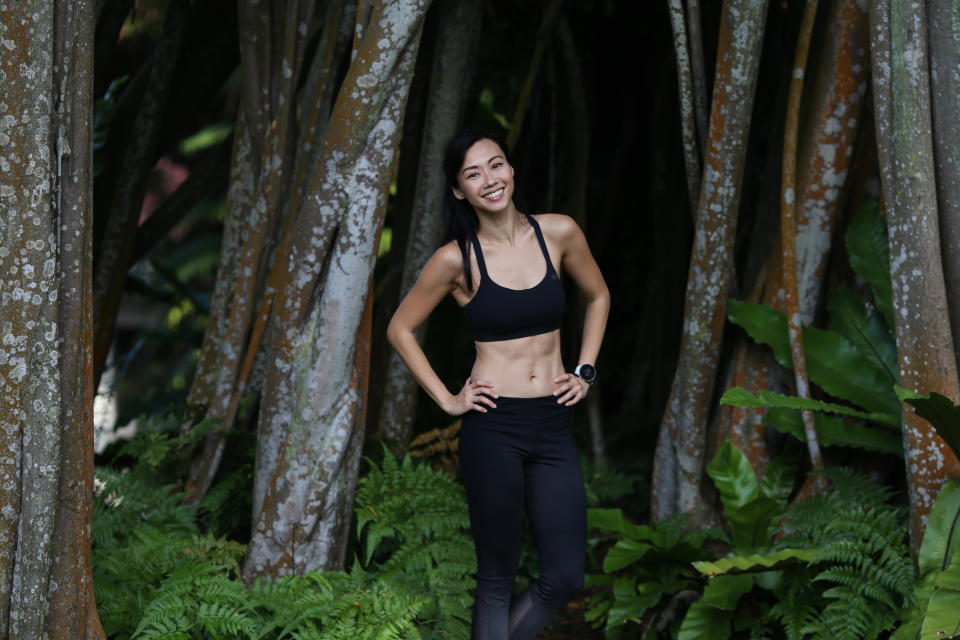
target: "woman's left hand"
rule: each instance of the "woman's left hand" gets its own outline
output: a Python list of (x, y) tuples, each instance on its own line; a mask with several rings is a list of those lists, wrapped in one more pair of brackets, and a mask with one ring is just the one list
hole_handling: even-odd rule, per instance
[(559, 385), (553, 390), (553, 395), (558, 397), (558, 403), (568, 406), (572, 406), (576, 404), (585, 397), (590, 385), (579, 377), (571, 373), (564, 373), (553, 380)]

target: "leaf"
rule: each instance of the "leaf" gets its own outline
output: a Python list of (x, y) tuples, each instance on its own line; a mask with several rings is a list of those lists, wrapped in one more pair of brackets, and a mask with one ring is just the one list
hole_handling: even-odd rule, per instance
[(889, 262), (889, 247), (885, 222), (878, 206), (874, 201), (863, 205), (849, 225), (846, 234), (846, 246), (852, 268), (862, 278), (871, 285), (876, 306), (883, 316), (890, 328), (894, 327), (892, 297)]
[(806, 326), (803, 331), (809, 378), (829, 394), (849, 401), (869, 411), (899, 415), (900, 407), (888, 376), (884, 370), (875, 365), (847, 340), (837, 333)]
[[(861, 423), (848, 424), (838, 418), (817, 413), (814, 417), (820, 446), (844, 446), (903, 456), (901, 435), (880, 428), (868, 426)], [(784, 433), (789, 433), (802, 442), (807, 440), (800, 413), (791, 409), (771, 408), (764, 417), (763, 424)]]
[(933, 593), (927, 605), (920, 636), (922, 640), (936, 640), (960, 636), (960, 554), (956, 554), (947, 569), (936, 577)]
[(780, 569), (801, 564), (808, 564), (817, 553), (817, 549), (799, 549), (787, 548), (772, 554), (733, 555), (714, 561), (701, 561), (693, 563), (694, 567), (702, 574), (709, 576), (727, 574), (754, 573)]
[(731, 623), (733, 619), (733, 613), (712, 607), (699, 600), (691, 605), (681, 625), (676, 640), (727, 640), (731, 634)]
[(683, 621), (677, 636), (678, 640), (725, 640), (730, 637), (734, 610), (741, 596), (753, 588), (753, 577), (748, 575), (732, 576), (723, 575), (712, 579), (708, 583), (702, 598), (692, 604)]
[(888, 374), (892, 383), (898, 382), (898, 366), (895, 340), (890, 330), (874, 308), (862, 300), (848, 287), (841, 285), (828, 301), (827, 305), (830, 312), (830, 329), (838, 332), (858, 348), (863, 355)]
[[(960, 510), (960, 482), (947, 478), (930, 510), (924, 535), (918, 555), (917, 561), (919, 572), (921, 576), (931, 572), (939, 571), (948, 552), (947, 541), (956, 513)], [(955, 549), (960, 543), (960, 531), (955, 531), (951, 546)]]
[(649, 550), (653, 548), (650, 544), (639, 542), (629, 538), (624, 538), (617, 542), (610, 550), (607, 554), (604, 560), (603, 567), (604, 572), (609, 573), (623, 568), (641, 559)]
[(727, 511), (727, 516), (730, 523), (734, 546), (742, 549), (762, 547), (769, 544), (768, 532), (772, 521), (780, 512), (782, 508), (779, 501), (769, 497), (758, 497), (731, 513)]
[(650, 542), (659, 546), (663, 546), (662, 536), (648, 526), (633, 524), (626, 519), (621, 509), (617, 508), (589, 508), (587, 512), (588, 529), (597, 529), (609, 533), (618, 533), (635, 540), (642, 540)]
[[(838, 333), (804, 326), (803, 337), (809, 379), (831, 395), (852, 402), (868, 411), (898, 415), (899, 406), (885, 370), (860, 353), (856, 347)], [(770, 346), (778, 362), (785, 367), (792, 369), (792, 363), (785, 314), (765, 306), (730, 299), (727, 305), (728, 319), (744, 328), (755, 341)]]
[(766, 497), (785, 501), (793, 489), (798, 470), (800, 459), (796, 448), (786, 447), (772, 459), (760, 482), (760, 492)]
[(728, 575), (718, 576), (709, 580), (703, 594), (701, 601), (710, 606), (720, 609), (731, 611), (735, 610), (740, 597), (752, 589), (754, 584), (754, 576), (743, 574), (741, 575)]
[(727, 315), (729, 320), (744, 329), (755, 342), (769, 346), (773, 351), (775, 359), (783, 366), (789, 369), (793, 367), (786, 316), (764, 305), (744, 302), (732, 298), (727, 300)]
[(721, 398), (720, 403), (744, 407), (778, 407), (788, 409), (802, 410), (806, 409), (855, 417), (893, 427), (900, 427), (899, 411), (896, 416), (888, 413), (872, 413), (860, 411), (844, 405), (826, 402), (810, 398), (802, 398), (795, 396), (789, 396), (763, 389), (757, 390), (756, 395), (740, 387), (734, 387), (726, 391)]
[(726, 512), (730, 514), (759, 496), (759, 487), (754, 471), (745, 455), (727, 440), (707, 466), (707, 471), (717, 487)]
[(936, 392), (931, 392), (926, 395), (921, 395), (898, 386), (895, 390), (899, 398), (913, 407), (917, 415), (929, 421), (934, 427), (939, 435), (948, 445), (956, 456), (960, 459), (960, 406), (955, 405), (950, 399)]

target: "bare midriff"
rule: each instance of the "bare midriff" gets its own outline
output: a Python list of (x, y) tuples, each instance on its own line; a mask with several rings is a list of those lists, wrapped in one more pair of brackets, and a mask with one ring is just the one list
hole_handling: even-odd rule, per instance
[(554, 378), (564, 373), (560, 350), (560, 333), (558, 329), (548, 333), (504, 341), (476, 342), (477, 356), (471, 374), (473, 380), (483, 380), (491, 382), (497, 395), (512, 397), (539, 397), (551, 395), (556, 385)]

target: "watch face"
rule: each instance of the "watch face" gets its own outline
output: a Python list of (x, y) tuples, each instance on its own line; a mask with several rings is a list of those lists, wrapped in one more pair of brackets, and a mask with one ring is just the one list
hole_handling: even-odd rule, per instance
[(585, 381), (590, 382), (596, 377), (596, 368), (589, 364), (585, 364), (578, 367), (579, 372), (579, 376)]

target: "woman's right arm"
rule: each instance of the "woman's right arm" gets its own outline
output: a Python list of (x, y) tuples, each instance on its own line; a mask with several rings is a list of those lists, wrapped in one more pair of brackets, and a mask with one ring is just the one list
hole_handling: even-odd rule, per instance
[(413, 287), (401, 302), (388, 325), (387, 337), (419, 384), (441, 408), (451, 415), (460, 415), (471, 410), (486, 412), (485, 406), (495, 407), (488, 395), (497, 397), (490, 382), (469, 380), (458, 394), (451, 394), (430, 364), (415, 337), (414, 332), (426, 319), (444, 297), (456, 288), (458, 277), (462, 277), (462, 258), (455, 243), (450, 243), (440, 248), (427, 262)]

